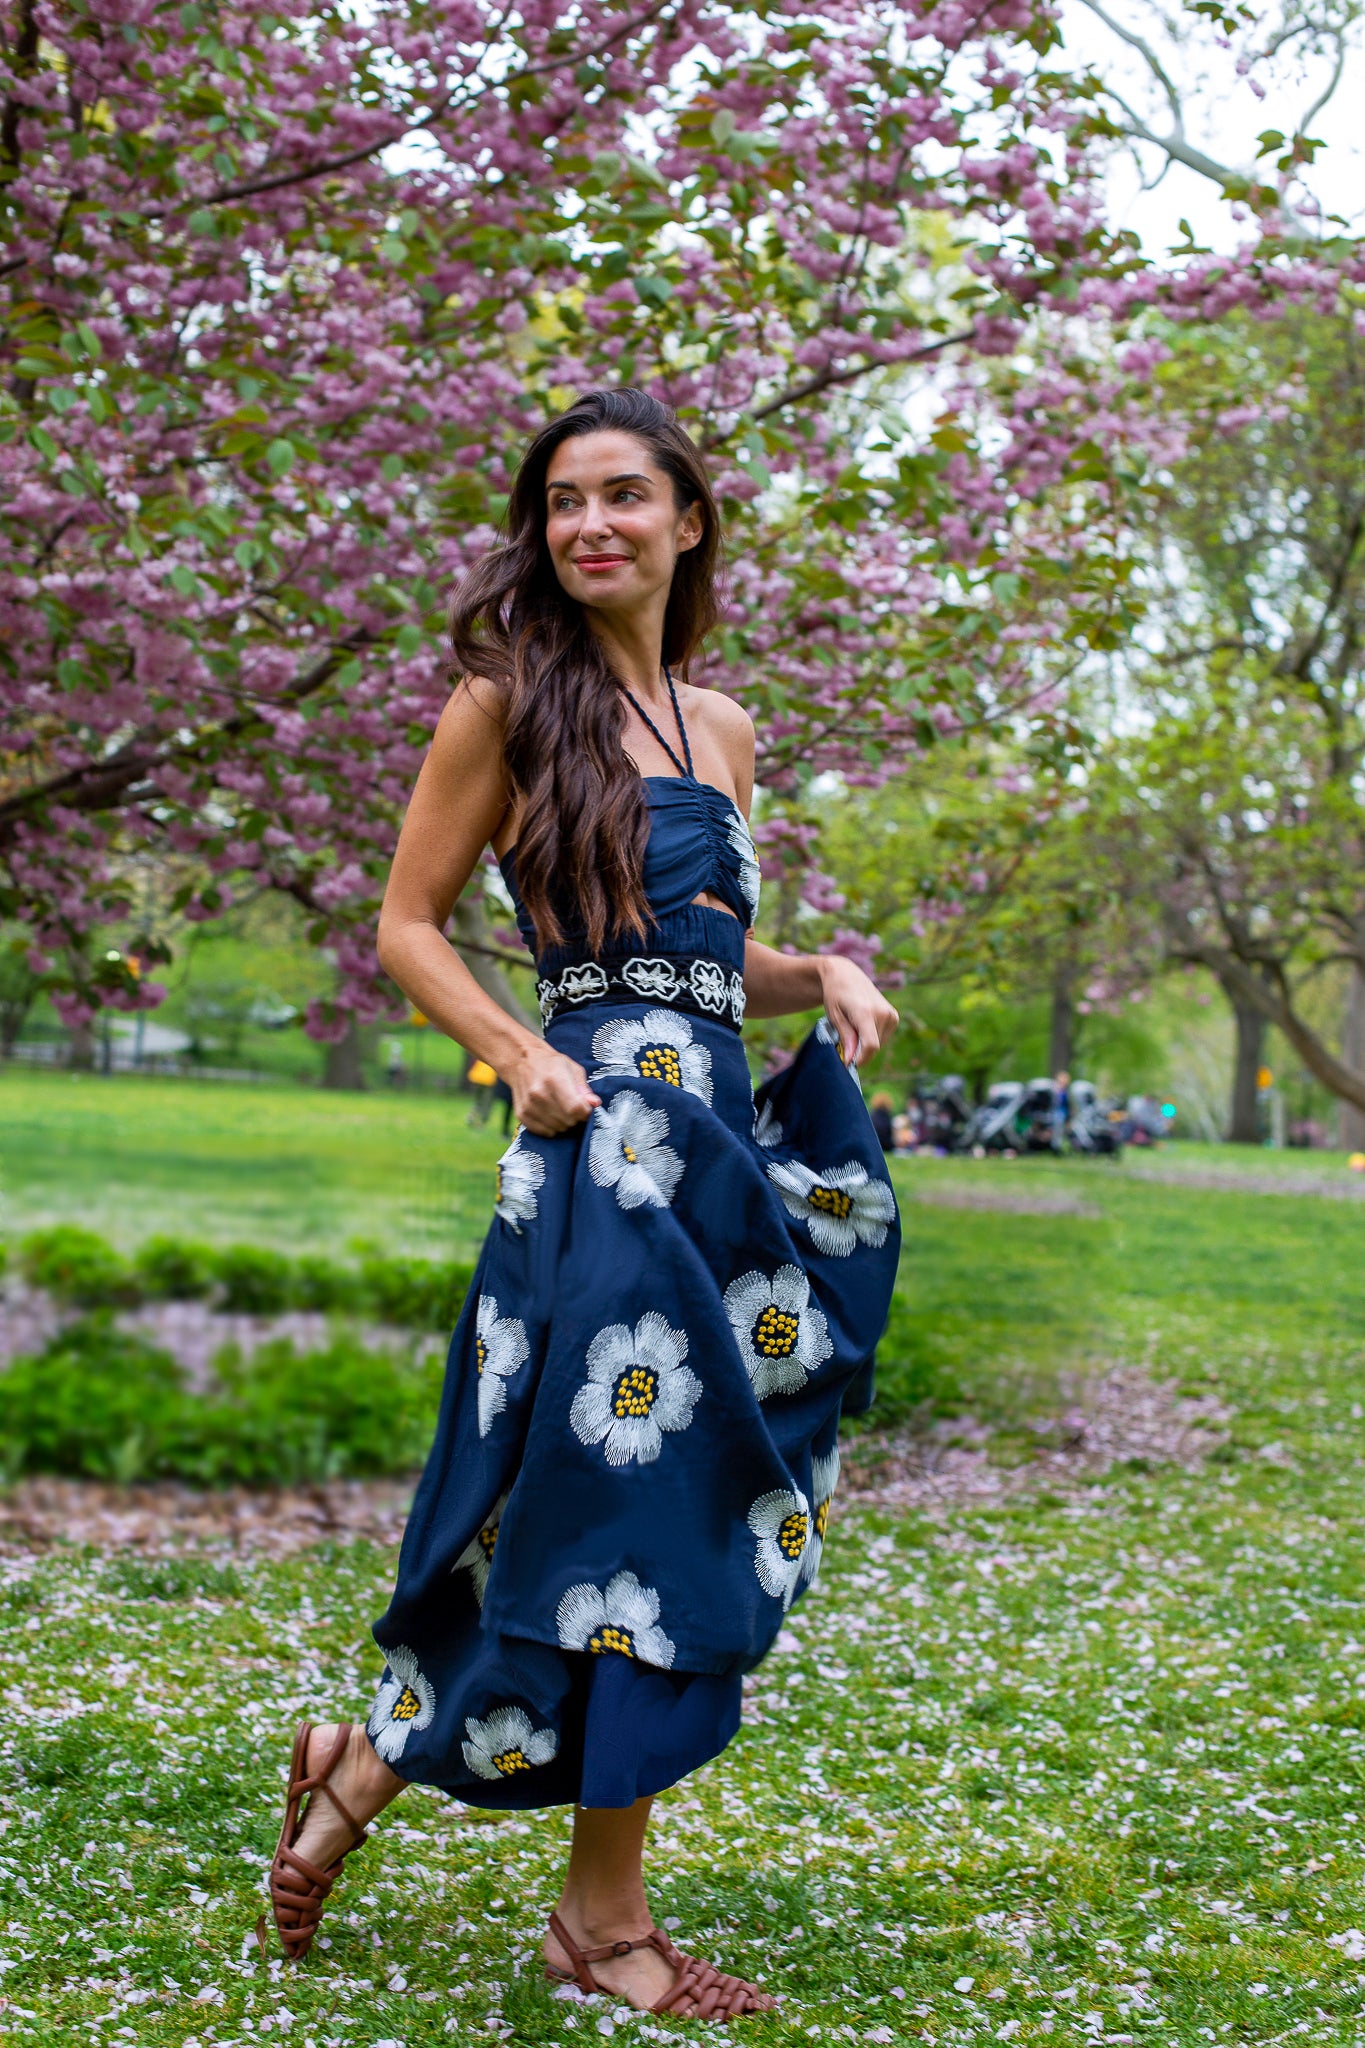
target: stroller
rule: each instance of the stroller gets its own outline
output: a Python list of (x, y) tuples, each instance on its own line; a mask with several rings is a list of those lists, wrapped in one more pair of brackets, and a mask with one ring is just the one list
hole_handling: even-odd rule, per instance
[(1071, 1149), (1076, 1153), (1117, 1157), (1121, 1154), (1124, 1140), (1124, 1112), (1122, 1108), (1100, 1100), (1094, 1084), (1082, 1081), (1070, 1084), (1070, 1114), (1066, 1133)]
[(948, 1152), (956, 1150), (961, 1132), (973, 1114), (962, 1076), (948, 1075), (936, 1081), (926, 1081), (916, 1085), (912, 1092), (914, 1130), (917, 1144)]
[(958, 1135), (954, 1149), (960, 1153), (1019, 1151), (1027, 1147), (1027, 1124), (1025, 1106), (1029, 1091), (1020, 1082), (995, 1083), (989, 1088), (985, 1102), (973, 1111)]

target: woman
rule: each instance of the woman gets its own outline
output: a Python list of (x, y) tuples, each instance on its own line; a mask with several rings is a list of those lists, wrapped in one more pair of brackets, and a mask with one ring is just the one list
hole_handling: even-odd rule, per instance
[[(651, 2009), (724, 2018), (773, 2005), (770, 1995), (677, 1950), (647, 1910), (640, 1864), (651, 1797), (720, 1752), (738, 1727), (742, 1674), (759, 1661), (816, 1569), (836, 1473), (839, 1408), (869, 1400), (871, 1356), (889, 1304), (900, 1234), (879, 1150), (851, 1069), (896, 1027), (896, 1012), (849, 960), (779, 954), (753, 941), (759, 869), (748, 827), (755, 743), (748, 714), (718, 693), (675, 682), (717, 615), (718, 515), (699, 456), (668, 410), (639, 391), (587, 395), (531, 443), (510, 496), (507, 543), (475, 568), (454, 600), (452, 641), (461, 680), (443, 714), (407, 813), (380, 919), (380, 960), (416, 1008), (509, 1081), (521, 1130), (499, 1165), (495, 1217), (452, 1342), (436, 1439), (412, 1507), (391, 1604), (374, 1631), (388, 1661), (367, 1728), (305, 1725), (298, 1733), (271, 1889), (277, 1928), (290, 1955), (305, 1954), (343, 1858), (406, 1782), (436, 1784), (475, 1806), (576, 1805), (573, 1851), (544, 1946), (547, 1975)], [(442, 935), (453, 905), (490, 842), (537, 960), (543, 1039), (482, 992)], [(742, 1013), (771, 1017), (823, 1004), (828, 1019), (754, 1099), (738, 1029)]]

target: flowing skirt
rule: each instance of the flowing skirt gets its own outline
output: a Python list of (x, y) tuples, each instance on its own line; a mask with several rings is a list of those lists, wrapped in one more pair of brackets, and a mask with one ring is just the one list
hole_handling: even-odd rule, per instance
[(392, 1601), (374, 1631), (388, 1661), (367, 1729), (376, 1751), (400, 1775), (484, 1807), (623, 1806), (673, 1783), (722, 1750), (738, 1727), (742, 1675), (765, 1655), (793, 1601), (815, 1580), (838, 1473), (838, 1416), (870, 1402), (872, 1357), (889, 1309), (900, 1240), (895, 1200), (856, 1079), (842, 1064), (828, 1023), (808, 1035), (791, 1065), (753, 1092), (739, 1032), (715, 1020), (645, 1003), (597, 1004), (553, 1018), (549, 1042), (584, 1065), (603, 1104), (585, 1124), (551, 1140), (519, 1133), (497, 1170), (496, 1212), (450, 1347), (438, 1427), (406, 1530)]

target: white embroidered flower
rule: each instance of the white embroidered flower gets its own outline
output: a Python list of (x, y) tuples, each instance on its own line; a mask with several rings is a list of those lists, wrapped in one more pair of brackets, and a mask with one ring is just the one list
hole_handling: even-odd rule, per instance
[(783, 1143), (783, 1126), (774, 1113), (772, 1102), (769, 1100), (764, 1102), (761, 1112), (756, 1112), (756, 1120), (754, 1132), (755, 1141), (767, 1150)]
[(740, 889), (749, 911), (749, 925), (754, 925), (757, 920), (760, 897), (761, 873), (757, 853), (750, 829), (741, 812), (735, 807), (731, 811), (727, 824), (729, 842), (739, 861), (739, 879)]
[(479, 1606), (483, 1604), (503, 1511), (510, 1496), (510, 1488), (500, 1496), (484, 1523), (457, 1559), (451, 1570), (468, 1569), (471, 1573), (474, 1593)]
[(726, 1290), (723, 1301), (743, 1360), (759, 1401), (774, 1393), (798, 1391), (833, 1350), (825, 1315), (810, 1298), (810, 1280), (800, 1268), (790, 1264), (780, 1267), (770, 1279), (756, 1270), (735, 1279)]
[(784, 1609), (790, 1606), (802, 1569), (810, 1538), (810, 1509), (804, 1493), (794, 1489), (776, 1489), (761, 1496), (749, 1509), (748, 1526), (757, 1539), (755, 1571), (766, 1592), (782, 1600)]
[(523, 1149), (524, 1133), (519, 1131), (512, 1144), (498, 1162), (495, 1195), (495, 1213), (520, 1234), (522, 1222), (533, 1220), (538, 1213), (537, 1192), (544, 1182), (546, 1169), (544, 1158), (536, 1151)]
[(766, 1170), (790, 1215), (806, 1223), (815, 1247), (825, 1253), (843, 1255), (851, 1253), (859, 1241), (874, 1247), (882, 1246), (895, 1213), (894, 1197), (887, 1181), (871, 1177), (865, 1167), (855, 1161), (818, 1173), (798, 1161), (774, 1163)]
[(518, 1706), (506, 1705), (492, 1710), (483, 1721), (471, 1716), (466, 1718), (467, 1739), (461, 1744), (466, 1764), (479, 1777), (489, 1780), (508, 1778), (550, 1761), (558, 1751), (557, 1737), (551, 1729), (535, 1729), (525, 1711)]
[(515, 1374), (529, 1357), (529, 1345), (523, 1321), (516, 1318), (499, 1318), (496, 1297), (481, 1294), (476, 1311), (475, 1357), (478, 1380), (478, 1424), (480, 1436), (486, 1436), (494, 1419), (506, 1406), (505, 1379)]
[(677, 994), (680, 984), (679, 972), (669, 960), (652, 956), (633, 956), (621, 963), (620, 976), (642, 1000), (670, 999)]
[(428, 1727), (434, 1717), (435, 1693), (430, 1681), (420, 1672), (415, 1653), (405, 1645), (386, 1651), (387, 1665), (367, 1725), (367, 1733), (376, 1752), (383, 1761), (391, 1765), (401, 1756), (410, 1734)]
[(651, 1106), (635, 1090), (623, 1090), (593, 1112), (589, 1149), (589, 1170), (596, 1185), (614, 1189), (620, 1208), (630, 1211), (643, 1205), (668, 1208), (684, 1168), (680, 1154), (664, 1142), (669, 1130), (667, 1113)]
[(657, 1007), (638, 1020), (619, 1018), (599, 1026), (592, 1039), (592, 1058), (600, 1063), (589, 1078), (593, 1080), (620, 1075), (665, 1082), (694, 1094), (709, 1105), (712, 1099), (711, 1064), (709, 1048), (695, 1042), (692, 1028), (685, 1016)]
[(642, 1585), (632, 1571), (622, 1569), (613, 1576), (604, 1591), (589, 1583), (570, 1586), (560, 1601), (557, 1613), (558, 1634), (563, 1647), (597, 1654), (618, 1653), (667, 1670), (672, 1666), (676, 1646), (658, 1626), (660, 1603), (656, 1590)]
[(603, 1443), (607, 1462), (614, 1467), (636, 1460), (642, 1465), (658, 1459), (664, 1431), (684, 1431), (691, 1423), (693, 1410), (703, 1388), (694, 1373), (682, 1363), (689, 1347), (685, 1332), (672, 1329), (663, 1315), (651, 1310), (640, 1318), (633, 1333), (623, 1322), (603, 1328), (593, 1339), (587, 1354), (587, 1383), (577, 1391), (571, 1409), (571, 1424), (584, 1445)]
[(726, 969), (719, 963), (711, 959), (697, 958), (690, 963), (688, 974), (688, 984), (694, 998), (702, 1009), (718, 1016), (730, 1007), (730, 977)]
[(814, 1458), (812, 1462), (812, 1524), (810, 1538), (802, 1563), (801, 1579), (813, 1583), (819, 1570), (830, 1510), (840, 1471), (840, 1454), (836, 1443), (827, 1455)]

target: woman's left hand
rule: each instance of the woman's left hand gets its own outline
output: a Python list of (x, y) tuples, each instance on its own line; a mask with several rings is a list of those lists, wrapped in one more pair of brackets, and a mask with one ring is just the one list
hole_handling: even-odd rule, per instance
[(838, 1034), (841, 1059), (847, 1064), (857, 1065), (890, 1041), (900, 1021), (898, 1013), (861, 968), (843, 956), (821, 955), (822, 994), (827, 1013)]

